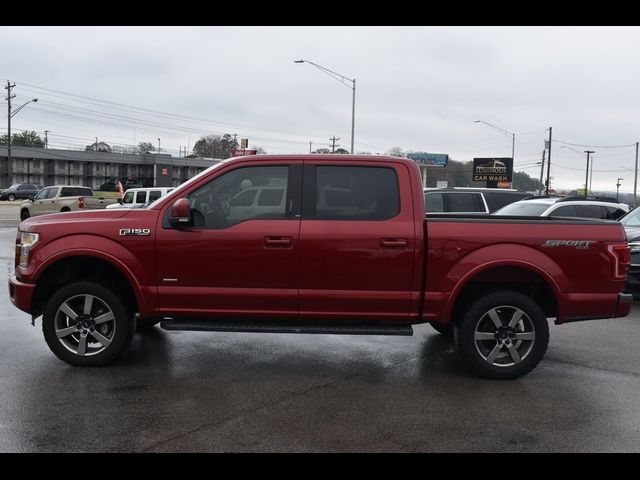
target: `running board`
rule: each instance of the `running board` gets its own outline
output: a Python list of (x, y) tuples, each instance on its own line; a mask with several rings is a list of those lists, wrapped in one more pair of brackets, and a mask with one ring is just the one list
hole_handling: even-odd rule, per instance
[(395, 325), (365, 324), (360, 325), (354, 324), (326, 323), (322, 324), (276, 323), (268, 323), (233, 321), (222, 322), (218, 321), (212, 322), (185, 320), (163, 319), (160, 324), (162, 329), (176, 331), (207, 331), (230, 332), (266, 333), (325, 334), (358, 335), (386, 335), (413, 336), (412, 326), (407, 324)]

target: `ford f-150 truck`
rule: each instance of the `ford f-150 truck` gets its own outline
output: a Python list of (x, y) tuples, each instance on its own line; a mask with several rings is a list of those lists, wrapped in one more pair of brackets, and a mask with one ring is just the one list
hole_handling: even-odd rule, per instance
[(15, 273), (9, 280), (10, 299), (20, 309), (42, 319), (44, 337), (54, 354), (71, 365), (94, 366), (111, 363), (126, 350), (136, 329), (160, 323), (167, 330), (356, 334), (413, 334), (412, 325), (427, 322), (443, 334), (453, 336), (463, 360), (481, 376), (502, 379), (515, 378), (532, 370), (544, 356), (549, 338), (548, 319), (560, 324), (573, 321), (627, 316), (633, 299), (622, 292), (629, 267), (629, 249), (622, 226), (616, 221), (529, 217), (426, 216), (419, 169), (413, 161), (398, 158), (351, 155), (265, 156), (237, 157), (214, 165), (142, 210), (107, 210), (38, 216), (20, 223), (16, 240)]
[(76, 186), (66, 186), (52, 186), (44, 188), (37, 193), (33, 199), (22, 202), (20, 209), (20, 219), (23, 220), (33, 216), (61, 212), (67, 212), (82, 209), (103, 209), (112, 204), (116, 203), (117, 199), (108, 199), (94, 196), (92, 189), (88, 187)]

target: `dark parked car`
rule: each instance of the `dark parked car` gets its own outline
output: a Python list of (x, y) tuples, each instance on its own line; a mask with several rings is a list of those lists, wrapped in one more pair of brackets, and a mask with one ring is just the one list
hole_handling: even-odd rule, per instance
[(99, 186), (98, 191), (109, 192), (115, 192), (119, 191), (118, 187), (116, 182), (110, 181), (108, 181)]
[(21, 183), (12, 185), (12, 186), (7, 189), (0, 190), (0, 200), (6, 200), (13, 201), (17, 199), (32, 199), (44, 186), (37, 184)]
[(619, 220), (624, 227), (631, 252), (631, 263), (626, 286), (627, 291), (633, 294), (635, 300), (640, 300), (640, 208), (635, 208)]
[(463, 187), (453, 187), (444, 189), (430, 188), (424, 188), (424, 194), (426, 209), (427, 213), (450, 213), (489, 214), (507, 205), (531, 196), (531, 193), (509, 189)]

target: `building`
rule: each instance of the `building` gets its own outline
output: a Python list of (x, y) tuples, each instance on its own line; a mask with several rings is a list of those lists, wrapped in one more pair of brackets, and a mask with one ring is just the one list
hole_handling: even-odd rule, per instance
[[(13, 176), (12, 183), (32, 183), (44, 185), (77, 185), (88, 186), (96, 189), (108, 181), (121, 180), (123, 184), (128, 181), (147, 187), (160, 186), (177, 186), (220, 160), (208, 158), (177, 158), (167, 154), (123, 154), (102, 152), (18, 147), (12, 146), (11, 152)], [(0, 188), (7, 188), (7, 146), (0, 146)]]

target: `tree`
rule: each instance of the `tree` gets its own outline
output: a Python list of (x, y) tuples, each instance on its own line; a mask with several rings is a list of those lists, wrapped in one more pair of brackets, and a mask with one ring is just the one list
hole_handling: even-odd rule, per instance
[(224, 134), (223, 136), (215, 135), (208, 135), (200, 138), (195, 144), (192, 151), (198, 156), (222, 159), (230, 158), (232, 155), (231, 150), (238, 148), (239, 144), (230, 134)]
[(95, 142), (92, 144), (88, 145), (85, 147), (85, 151), (89, 151), (104, 152), (111, 153), (112, 149), (109, 145), (104, 142)]
[(139, 142), (137, 146), (137, 152), (135, 153), (142, 154), (143, 154), (155, 151), (155, 148), (152, 142)]
[(392, 156), (396, 157), (405, 158), (406, 156), (405, 152), (399, 147), (393, 147), (387, 151), (386, 154)]
[(320, 148), (316, 150), (312, 153), (319, 154), (330, 154), (331, 152), (332, 151), (328, 148)]
[(337, 148), (335, 151), (336, 154), (349, 154), (349, 151), (343, 148)]
[[(34, 131), (25, 131), (18, 134), (13, 134), (11, 141), (12, 146), (21, 147), (25, 147), (44, 148), (45, 144), (44, 140)], [(5, 134), (0, 137), (0, 145), (8, 145), (8, 136), (9, 135)]]
[(523, 172), (514, 172), (512, 182), (513, 188), (516, 188), (520, 190), (531, 191), (537, 191), (544, 188), (543, 184), (538, 179), (530, 177), (527, 173)]

